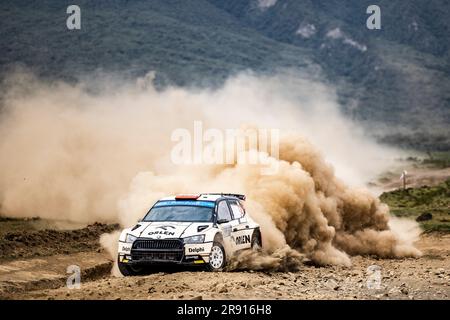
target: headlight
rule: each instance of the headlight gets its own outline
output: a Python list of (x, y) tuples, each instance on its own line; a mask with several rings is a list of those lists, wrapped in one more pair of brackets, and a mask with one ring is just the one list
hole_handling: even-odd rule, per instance
[(130, 234), (127, 234), (126, 237), (125, 242), (129, 243), (133, 243), (137, 238), (137, 237)]
[(187, 237), (183, 239), (184, 241), (184, 243), (203, 243), (205, 238), (205, 235), (194, 235), (196, 236)]

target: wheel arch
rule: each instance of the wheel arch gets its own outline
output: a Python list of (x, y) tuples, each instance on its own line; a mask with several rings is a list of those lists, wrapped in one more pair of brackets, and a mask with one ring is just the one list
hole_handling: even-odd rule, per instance
[(213, 239), (214, 242), (218, 242), (222, 244), (224, 243), (224, 241), (222, 233), (219, 231), (217, 231), (214, 236)]

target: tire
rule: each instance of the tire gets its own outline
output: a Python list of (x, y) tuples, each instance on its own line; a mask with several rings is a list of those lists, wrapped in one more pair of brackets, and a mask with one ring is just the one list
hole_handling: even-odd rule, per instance
[(212, 246), (208, 264), (207, 266), (207, 270), (214, 272), (222, 271), (226, 264), (226, 254), (223, 246), (221, 242), (214, 241)]
[(259, 252), (262, 250), (262, 246), (261, 235), (259, 231), (260, 230), (255, 230), (255, 231), (252, 236), (251, 243), (251, 250)]
[(120, 273), (124, 276), (133, 276), (138, 275), (142, 273), (143, 269), (139, 267), (134, 267), (130, 265), (118, 261), (118, 266)]

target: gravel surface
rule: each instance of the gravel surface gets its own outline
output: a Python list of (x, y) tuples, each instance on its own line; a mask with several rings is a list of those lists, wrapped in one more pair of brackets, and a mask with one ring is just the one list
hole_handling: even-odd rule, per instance
[(212, 273), (199, 271), (176, 269), (169, 272), (157, 272), (142, 276), (130, 277), (116, 277), (106, 274), (102, 278), (90, 281), (82, 281), (81, 289), (69, 289), (65, 286), (22, 292), (11, 293), (7, 298), (14, 299), (450, 299), (450, 235), (427, 234), (422, 236), (417, 245), (423, 252), (423, 257), (416, 259), (381, 259), (357, 256), (352, 258), (352, 268), (303, 266), (300, 271), (294, 273), (243, 271)]

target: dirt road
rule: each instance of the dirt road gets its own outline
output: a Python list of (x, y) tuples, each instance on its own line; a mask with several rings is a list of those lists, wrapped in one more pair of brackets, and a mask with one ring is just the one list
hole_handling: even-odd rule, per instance
[[(404, 259), (398, 260), (378, 259), (370, 257), (352, 257), (353, 266), (349, 268), (339, 267), (323, 267), (305, 266), (298, 272), (277, 273), (244, 271), (217, 273), (176, 269), (169, 272), (159, 272), (137, 277), (119, 278), (110, 275), (110, 262), (107, 268), (97, 268), (93, 262), (98, 256), (98, 265), (105, 265), (105, 252), (89, 252), (67, 255), (59, 260), (49, 257), (53, 264), (32, 264), (33, 260), (9, 262), (29, 273), (26, 280), (20, 278), (21, 272), (5, 270), (9, 263), (0, 264), (0, 283), (4, 283), (7, 276), (10, 283), (8, 291), (4, 291), (2, 298), (13, 299), (450, 299), (450, 235), (423, 235), (417, 245), (424, 252), (420, 259)], [(65, 285), (67, 263), (80, 262), (86, 270), (95, 269), (94, 276), (82, 276), (81, 289), (68, 289)], [(56, 277), (57, 281), (43, 280), (36, 282), (36, 278), (48, 278), (49, 265), (52, 265), (51, 277)], [(27, 286), (30, 281), (38, 284), (33, 289)], [(15, 286), (10, 286), (15, 281)]]

